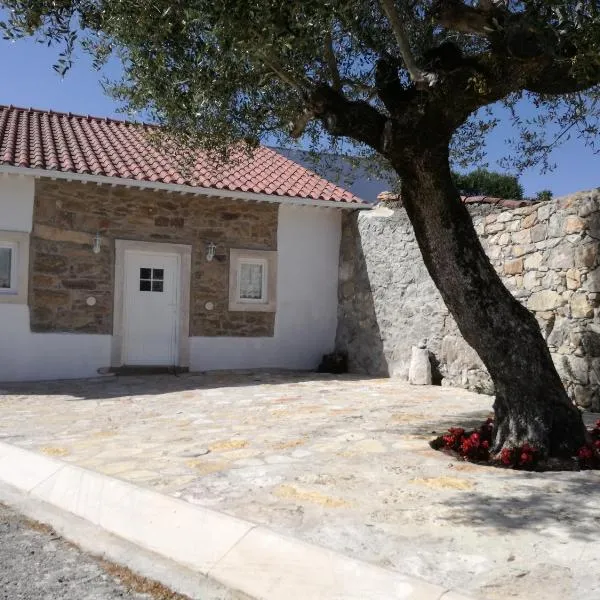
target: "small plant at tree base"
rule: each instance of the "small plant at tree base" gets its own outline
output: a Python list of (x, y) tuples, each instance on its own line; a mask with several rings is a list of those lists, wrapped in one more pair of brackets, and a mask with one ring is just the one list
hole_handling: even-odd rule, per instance
[[(448, 453), (467, 461), (523, 470), (544, 470), (545, 467), (541, 450), (527, 443), (520, 446), (503, 448), (498, 455), (492, 455), (490, 451), (492, 445), (494, 422), (492, 418), (488, 418), (478, 429), (470, 431), (457, 427), (449, 429), (447, 433), (436, 438), (429, 443), (433, 449)], [(593, 429), (589, 430), (590, 443), (580, 448), (573, 458), (575, 467), (583, 470), (600, 469), (600, 419)]]

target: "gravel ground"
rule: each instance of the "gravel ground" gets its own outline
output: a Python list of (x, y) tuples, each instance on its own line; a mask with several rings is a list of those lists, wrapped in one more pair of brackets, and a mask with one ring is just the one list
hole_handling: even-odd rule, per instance
[(128, 570), (87, 555), (76, 547), (62, 539), (51, 529), (41, 524), (30, 521), (4, 505), (0, 504), (0, 600), (185, 600), (184, 596), (171, 592), (159, 584), (137, 576)]

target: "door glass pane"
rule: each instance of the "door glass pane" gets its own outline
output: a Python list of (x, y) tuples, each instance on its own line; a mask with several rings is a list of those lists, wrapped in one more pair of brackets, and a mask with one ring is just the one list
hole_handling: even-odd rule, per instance
[(239, 293), (240, 299), (262, 299), (263, 279), (263, 264), (242, 263), (240, 266), (240, 288)]
[(0, 248), (0, 289), (11, 289), (11, 277), (12, 255), (13, 249), (4, 247), (5, 248)]
[(163, 292), (164, 273), (164, 269), (152, 268), (148, 267), (146, 268), (140, 268), (140, 274), (139, 289), (140, 291)]

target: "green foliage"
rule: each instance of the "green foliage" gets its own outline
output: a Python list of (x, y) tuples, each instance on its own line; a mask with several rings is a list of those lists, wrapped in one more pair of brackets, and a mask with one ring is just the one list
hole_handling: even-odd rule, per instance
[(553, 192), (550, 190), (541, 190), (536, 194), (536, 198), (534, 198), (538, 201), (548, 201), (552, 199), (553, 197)]
[[(523, 95), (532, 95), (539, 108), (533, 119), (514, 118), (523, 133), (518, 144), (525, 165), (545, 159), (557, 140), (545, 138), (549, 118), (559, 123), (561, 141), (573, 132), (593, 143), (598, 134), (600, 63), (600, 20), (596, 1), (554, 0), (524, 2), (448, 2), (437, 0), (396, 0), (392, 2), (416, 65), (434, 72), (436, 84), (414, 96), (416, 86), (406, 66), (406, 54), (380, 0), (305, 0), (298, 2), (275, 0), (152, 0), (0, 0), (0, 6), (10, 10), (10, 17), (0, 25), (0, 33), (8, 40), (32, 34), (41, 42), (61, 47), (55, 69), (65, 75), (78, 44), (91, 54), (98, 67), (115, 54), (124, 64), (124, 78), (107, 86), (112, 94), (125, 103), (125, 111), (162, 125), (183, 144), (196, 144), (225, 154), (235, 142), (244, 142), (250, 149), (267, 136), (272, 143), (287, 144), (293, 124), (314, 148), (335, 147), (341, 137), (356, 143), (364, 140), (358, 123), (353, 130), (340, 128), (340, 115), (315, 114), (315, 92), (331, 89), (349, 102), (367, 104), (386, 119), (391, 115), (375, 73), (384, 60), (397, 74), (396, 96), (410, 97), (418, 109), (408, 120), (396, 117), (398, 127), (417, 127), (422, 114), (443, 115), (446, 108), (466, 95), (474, 97), (467, 114), (456, 122), (453, 153), (462, 166), (482, 153), (481, 137), (497, 124), (484, 107), (504, 97), (512, 108)], [(561, 71), (554, 79), (560, 82), (575, 78), (587, 83), (546, 92), (527, 75), (525, 65), (538, 59), (536, 52), (541, 56), (534, 72), (542, 72), (539, 66), (555, 61)], [(439, 47), (450, 39), (455, 50), (455, 65), (439, 54)], [(517, 65), (513, 80), (502, 75), (506, 65)], [(461, 10), (465, 15), (442, 15), (450, 6)], [(359, 150), (373, 154), (373, 144), (366, 149), (358, 143)]]
[(453, 173), (454, 182), (458, 190), (463, 194), (469, 196), (481, 195), (507, 199), (522, 199), (524, 191), (516, 176), (509, 175), (490, 171), (483, 169), (478, 169), (465, 174), (457, 173)]

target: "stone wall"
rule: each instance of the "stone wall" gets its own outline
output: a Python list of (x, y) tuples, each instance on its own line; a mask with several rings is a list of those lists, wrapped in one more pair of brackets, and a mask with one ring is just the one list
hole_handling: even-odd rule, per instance
[[(32, 332), (77, 332), (112, 334), (115, 239), (192, 244), (192, 271), (190, 313), (190, 336), (235, 336), (258, 337), (273, 335), (275, 313), (228, 312), (229, 248), (277, 250), (278, 204), (252, 203), (228, 199), (176, 194), (152, 190), (39, 179), (36, 183), (32, 234), (31, 239), (29, 301)], [(206, 245), (210, 240), (217, 245), (216, 256), (210, 263), (205, 260)], [(101, 234), (101, 252), (95, 255), (91, 249), (96, 231)], [(85, 303), (88, 296), (96, 297), (96, 304), (91, 307)], [(215, 305), (212, 311), (206, 310), (205, 304), (210, 301)]]
[[(341, 249), (337, 348), (348, 353), (351, 371), (407, 378), (412, 346), (426, 338), (438, 383), (456, 385), (490, 393), (494, 392), (489, 377), (475, 352), (464, 342), (425, 269), (404, 209), (379, 208), (374, 211), (354, 213), (345, 217)], [(598, 241), (600, 237), (600, 190), (579, 193), (549, 202), (507, 210), (490, 204), (469, 207), (477, 230), (488, 255), (510, 291), (535, 314), (559, 372), (572, 398), (582, 407), (600, 410), (600, 269), (598, 261)]]

